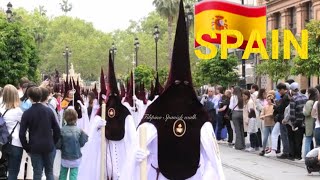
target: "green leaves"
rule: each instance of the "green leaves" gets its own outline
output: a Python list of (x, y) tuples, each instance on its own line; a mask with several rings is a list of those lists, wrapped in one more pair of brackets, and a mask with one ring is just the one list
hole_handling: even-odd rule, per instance
[(238, 81), (238, 76), (236, 72), (234, 70), (236, 67), (238, 63), (238, 59), (237, 57), (233, 55), (229, 55), (227, 59), (228, 60), (221, 60), (220, 58), (220, 54), (218, 53), (216, 57), (214, 59), (206, 60), (201, 60), (196, 63), (196, 69), (193, 76), (195, 81), (195, 85), (198, 86), (205, 84), (217, 84), (221, 85), (225, 87)]
[(303, 60), (299, 57), (294, 58), (294, 62), (295, 64), (291, 72), (296, 75), (300, 74), (304, 75), (308, 77), (314, 76), (320, 76), (320, 54), (319, 56), (320, 50), (320, 22), (318, 21), (312, 20), (311, 22), (306, 25), (306, 30), (307, 28), (309, 34), (308, 45), (308, 53), (309, 57), (307, 60)]
[(28, 30), (29, 29), (24, 28), (20, 21), (8, 22), (2, 15), (0, 18), (0, 74), (2, 74), (2, 78), (0, 78), (0, 86), (3, 86), (7, 84), (11, 84), (16, 85), (18, 80), (22, 77), (25, 76), (32, 80), (37, 80), (37, 68), (39, 61), (38, 53), (36, 49), (35, 44), (31, 35)]

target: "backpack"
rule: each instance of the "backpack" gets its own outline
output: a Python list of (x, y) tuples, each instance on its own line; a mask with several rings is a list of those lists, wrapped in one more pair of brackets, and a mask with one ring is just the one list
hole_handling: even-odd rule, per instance
[(6, 144), (8, 143), (10, 134), (9, 133), (7, 128), (6, 123), (4, 119), (4, 116), (8, 110), (8, 109), (3, 113), (5, 114), (1, 114), (0, 112), (0, 150), (2, 150), (2, 147)]
[(11, 152), (11, 149), (10, 149), (12, 141), (12, 135), (15, 130), (15, 129), (19, 123), (20, 122), (17, 122), (13, 129), (11, 133), (9, 133), (7, 128), (6, 123), (4, 120), (4, 116), (8, 110), (8, 109), (3, 113), (5, 114), (0, 115), (0, 149), (2, 153), (2, 156), (0, 160), (0, 180), (5, 179), (7, 179), (8, 165), (8, 157)]

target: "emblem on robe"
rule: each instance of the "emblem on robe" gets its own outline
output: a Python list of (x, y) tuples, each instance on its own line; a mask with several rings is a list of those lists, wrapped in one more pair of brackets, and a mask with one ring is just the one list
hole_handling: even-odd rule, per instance
[(178, 119), (178, 121), (177, 119), (173, 125), (173, 133), (176, 135), (174, 136), (181, 137), (185, 134), (186, 130), (186, 124), (184, 120), (180, 119)]
[(108, 116), (109, 118), (113, 118), (115, 115), (115, 109), (111, 108), (108, 110)]

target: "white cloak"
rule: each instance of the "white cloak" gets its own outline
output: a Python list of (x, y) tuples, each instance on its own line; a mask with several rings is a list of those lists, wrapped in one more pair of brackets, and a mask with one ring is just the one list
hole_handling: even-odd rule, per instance
[[(195, 175), (187, 180), (226, 180), (222, 169), (222, 165), (220, 157), (219, 150), (211, 123), (206, 122), (201, 129), (201, 133), (200, 160), (200, 166), (198, 170)], [(155, 179), (157, 175), (151, 164), (158, 169), (158, 163), (157, 130), (153, 124), (146, 122), (139, 127), (137, 133), (142, 126), (145, 126), (147, 133), (147, 149), (150, 153), (147, 159), (147, 179), (150, 180)], [(130, 156), (130, 159), (125, 167), (126, 173), (122, 173), (120, 180), (140, 180), (140, 164), (135, 158), (135, 153)], [(167, 180), (160, 172), (159, 180)], [(139, 136), (137, 139), (137, 143), (134, 149), (139, 148)]]
[[(135, 140), (136, 136), (136, 131), (133, 119), (131, 115), (128, 115), (125, 120), (125, 134), (123, 139), (119, 141), (113, 141), (104, 139), (106, 142), (106, 151), (104, 160), (106, 161), (106, 168), (105, 179), (107, 179), (107, 173), (110, 179), (111, 174), (114, 180), (118, 180), (122, 170), (124, 166), (127, 162), (127, 160), (132, 153), (132, 148), (133, 144), (136, 144)], [(101, 116), (96, 116), (93, 121), (91, 128), (90, 127), (89, 139), (83, 152), (82, 160), (81, 164), (79, 168), (78, 180), (100, 180), (100, 175), (101, 153), (101, 131), (98, 127), (98, 123), (101, 119)]]

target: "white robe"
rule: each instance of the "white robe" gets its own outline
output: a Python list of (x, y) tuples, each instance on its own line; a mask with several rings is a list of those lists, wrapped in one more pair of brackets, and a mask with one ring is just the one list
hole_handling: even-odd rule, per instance
[(77, 127), (81, 129), (86, 133), (88, 134), (89, 133), (90, 125), (88, 114), (86, 109), (85, 112), (83, 109), (82, 111), (82, 118), (78, 119), (77, 122)]
[[(195, 175), (187, 180), (226, 180), (223, 172), (222, 165), (220, 157), (219, 150), (215, 137), (211, 123), (206, 122), (201, 129), (201, 133), (200, 160), (200, 166)], [(150, 180), (155, 179), (157, 175), (156, 171), (151, 167), (151, 163), (155, 167), (159, 167), (158, 164), (157, 130), (153, 124), (147, 122), (143, 124), (139, 127), (137, 133), (142, 126), (145, 126), (147, 133), (147, 149), (150, 153), (147, 159), (147, 179)], [(140, 180), (140, 164), (135, 158), (135, 152), (128, 161), (126, 168), (126, 173), (122, 173), (120, 180)], [(167, 180), (160, 172), (159, 180)], [(135, 148), (139, 148), (139, 138), (137, 138), (137, 143)]]
[(136, 129), (140, 123), (140, 122), (144, 115), (148, 106), (154, 102), (154, 100), (159, 96), (156, 96), (152, 101), (148, 100), (147, 103), (148, 104), (144, 104), (142, 100), (136, 100), (137, 112), (135, 112), (133, 107), (131, 106), (130, 105), (128, 102), (124, 102), (124, 98), (123, 97), (122, 103), (129, 111), (132, 115), (134, 119)]
[[(122, 170), (124, 166), (127, 162), (127, 160), (132, 153), (132, 148), (133, 144), (136, 144), (135, 140), (136, 136), (136, 131), (133, 119), (131, 115), (128, 115), (125, 120), (125, 134), (123, 139), (119, 141), (114, 141), (103, 139), (106, 140), (106, 158), (103, 159), (107, 161), (106, 168), (110, 179), (111, 173), (113, 176), (113, 180), (118, 180)], [(86, 148), (83, 152), (82, 160), (81, 164), (79, 168), (78, 180), (100, 180), (100, 175), (101, 153), (101, 130), (98, 130), (97, 122), (102, 118), (100, 116), (96, 116), (93, 121), (91, 128), (90, 127), (89, 139), (86, 145)], [(106, 177), (103, 179), (107, 179), (107, 173), (105, 173)]]
[[(94, 99), (93, 102), (92, 112), (89, 118), (90, 123), (91, 125), (91, 122), (97, 114), (98, 111), (100, 107), (99, 103), (97, 99)], [(89, 104), (88, 102), (84, 105), (88, 108)]]
[(124, 97), (122, 100), (122, 104), (127, 108), (132, 116), (134, 121), (135, 127), (136, 127), (139, 125), (136, 123), (140, 122), (139, 119), (139, 110), (137, 106), (138, 111), (136, 113), (135, 108), (132, 107), (128, 102), (124, 102)]

